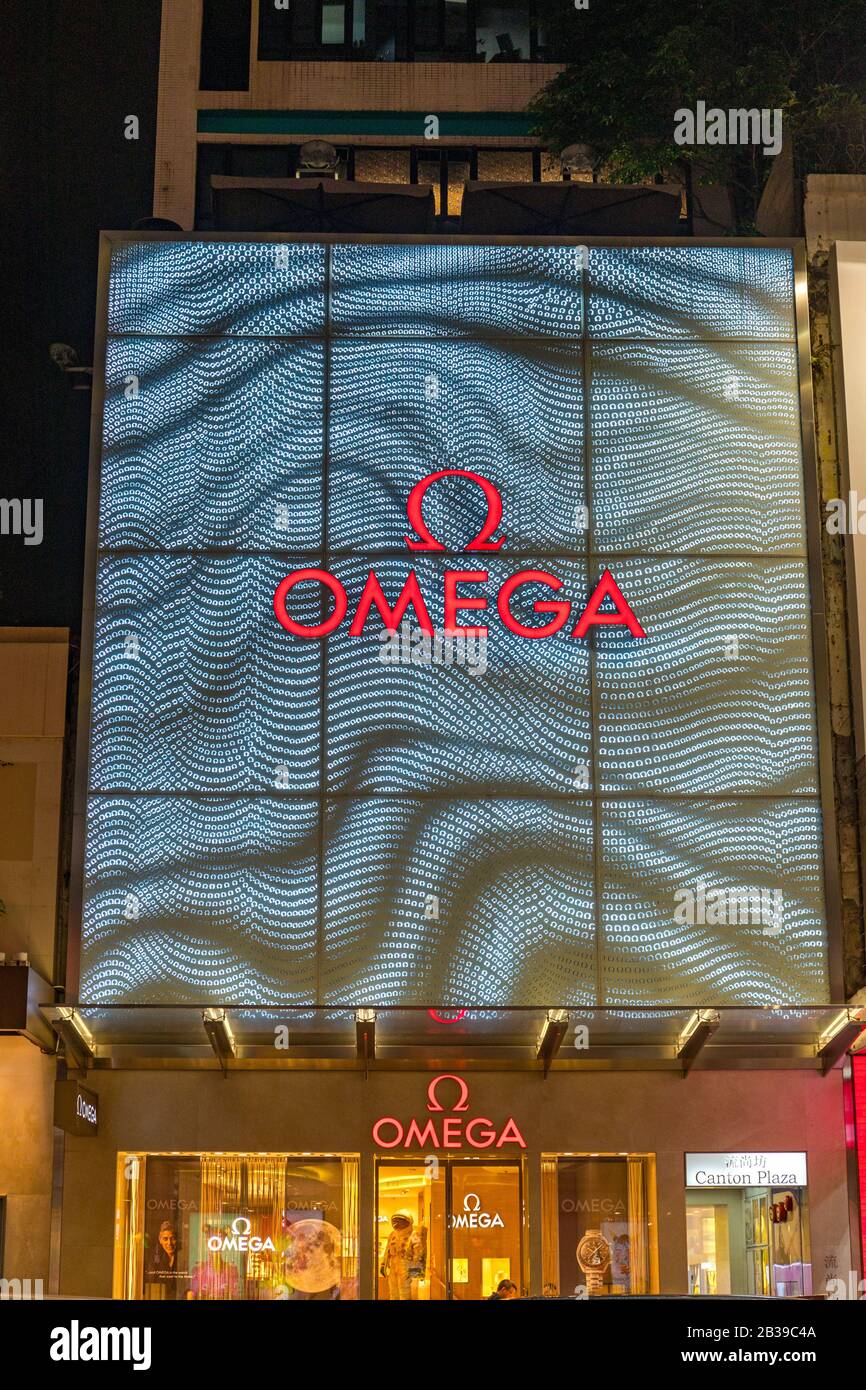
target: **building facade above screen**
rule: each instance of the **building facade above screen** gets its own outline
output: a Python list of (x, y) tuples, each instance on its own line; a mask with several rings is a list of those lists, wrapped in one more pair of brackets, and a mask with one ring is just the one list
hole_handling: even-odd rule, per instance
[[(505, 244), (113, 239), (109, 280), (93, 634), (81, 999), (94, 1003), (557, 1005), (805, 1004), (828, 1000), (827, 936), (792, 251), (772, 246)], [(321, 638), (294, 635), (276, 620), (273, 595), (284, 578), (304, 568), (328, 573), (347, 598), (347, 619)], [(496, 595), (519, 570), (554, 575), (573, 616), (554, 634), (537, 641), (502, 623)], [(391, 638), (374, 606), (360, 636), (348, 630), (372, 570), (392, 608), (413, 570), (437, 636), (430, 640), (410, 607)], [(647, 635), (608, 625), (574, 639), (573, 624), (607, 569)], [(422, 478), (449, 469), (425, 494), (423, 518), (445, 551), (410, 551), (407, 497)], [(322, 624), (334, 601), (320, 582), (297, 583), (285, 603), (299, 627)], [(486, 521), (485, 494), (465, 473), (484, 477), (502, 498), (501, 549), (466, 550)], [(546, 622), (555, 590), (529, 581), (513, 595), (513, 615), (529, 628)], [(443, 639), (448, 583), (458, 600), (486, 598), (487, 609), (460, 608), (458, 624), (488, 626), (486, 635)]]

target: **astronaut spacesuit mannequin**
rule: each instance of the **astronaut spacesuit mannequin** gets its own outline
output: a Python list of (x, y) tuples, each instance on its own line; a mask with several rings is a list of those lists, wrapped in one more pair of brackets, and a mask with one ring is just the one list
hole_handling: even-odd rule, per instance
[(389, 1235), (381, 1266), (381, 1274), (387, 1279), (389, 1300), (406, 1301), (412, 1299), (412, 1282), (423, 1275), (423, 1263), (422, 1242), (415, 1230), (412, 1216), (407, 1211), (397, 1211), (391, 1218), (392, 1231)]

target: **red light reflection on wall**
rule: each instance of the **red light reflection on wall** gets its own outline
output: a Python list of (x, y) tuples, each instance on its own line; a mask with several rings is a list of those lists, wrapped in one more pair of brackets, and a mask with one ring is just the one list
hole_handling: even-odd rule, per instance
[(862, 1249), (866, 1255), (866, 1056), (855, 1056), (852, 1059), (855, 1123), (860, 1204)]

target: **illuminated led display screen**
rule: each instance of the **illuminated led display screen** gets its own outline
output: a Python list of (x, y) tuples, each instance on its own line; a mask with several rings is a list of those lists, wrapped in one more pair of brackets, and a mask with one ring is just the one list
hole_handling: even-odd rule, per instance
[[(182, 241), (117, 241), (112, 246), (97, 548), (81, 998), (90, 1002), (491, 1005), (793, 1004), (827, 999), (826, 938), (792, 255), (782, 248)], [(607, 570), (645, 637), (620, 622), (573, 629)], [(421, 599), (389, 626), (374, 602), (359, 633), (351, 630), (372, 572), (391, 611), (412, 573)], [(442, 471), (423, 493), (421, 518), (440, 549), (419, 549), (407, 508), (413, 487)], [(487, 551), (467, 548), (486, 527), (491, 492), (503, 507)], [(299, 569), (332, 577), (298, 581)], [(609, 595), (596, 614), (618, 612)]]

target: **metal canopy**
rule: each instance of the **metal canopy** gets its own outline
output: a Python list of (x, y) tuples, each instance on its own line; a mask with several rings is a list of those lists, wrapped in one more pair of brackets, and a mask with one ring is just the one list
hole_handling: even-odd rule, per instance
[[(866, 1031), (866, 1011), (841, 1006), (712, 1008), (718, 1021), (686, 1066), (683, 1059), (683, 1040), (707, 1007), (566, 1008), (567, 1028), (550, 1070), (666, 1070), (681, 1074), (704, 1069), (825, 1069), (826, 1038), (860, 1020)], [(201, 1005), (71, 1006), (91, 1038), (94, 1068), (219, 1067), (203, 1022), (204, 1010), (224, 1009), (236, 1049), (226, 1069), (365, 1068), (358, 1054), (356, 1005), (284, 1008), (236, 1006), (205, 1000)], [(438, 1023), (426, 1008), (375, 1007), (375, 1058), (368, 1065), (376, 1069), (408, 1069), (432, 1066), (544, 1071), (537, 1051), (551, 1010), (540, 1008), (473, 1008), (463, 1013), (438, 1006), (441, 1018), (455, 1021)], [(43, 1011), (49, 1020), (61, 1010), (45, 1005)]]

